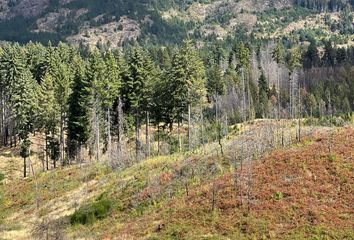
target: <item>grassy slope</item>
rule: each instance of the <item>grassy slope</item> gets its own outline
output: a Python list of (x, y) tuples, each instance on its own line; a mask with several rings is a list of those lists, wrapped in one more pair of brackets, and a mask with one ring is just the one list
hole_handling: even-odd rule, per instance
[[(92, 166), (74, 166), (59, 171), (40, 174), (33, 178), (8, 182), (2, 188), (3, 194), (0, 207), (0, 236), (6, 239), (30, 239), (31, 230), (40, 223), (50, 223), (53, 229), (48, 230), (53, 233), (63, 229), (69, 239), (243, 239), (262, 238), (285, 239), (325, 238), (336, 239), (353, 238), (353, 215), (352, 202), (354, 129), (348, 128), (316, 132), (301, 144), (291, 146), (284, 150), (276, 150), (253, 162), (252, 169), (253, 177), (249, 178), (249, 164), (244, 165), (237, 184), (233, 181), (232, 164), (233, 141), (243, 141), (248, 138), (247, 133), (234, 136), (227, 140), (225, 157), (218, 156), (212, 145), (207, 147), (207, 154), (196, 153), (190, 156), (177, 155), (153, 158), (135, 165), (125, 170), (114, 172), (100, 164)], [(86, 202), (91, 202), (103, 195), (113, 203), (112, 210), (107, 218), (85, 226), (81, 225), (69, 226), (68, 216)], [(251, 190), (250, 199), (250, 210), (248, 210), (247, 190)], [(211, 211), (213, 191), (215, 198), (215, 210)], [(246, 182), (251, 178), (251, 189)], [(331, 145), (331, 154), (327, 147)], [(188, 185), (188, 197), (186, 191)]]

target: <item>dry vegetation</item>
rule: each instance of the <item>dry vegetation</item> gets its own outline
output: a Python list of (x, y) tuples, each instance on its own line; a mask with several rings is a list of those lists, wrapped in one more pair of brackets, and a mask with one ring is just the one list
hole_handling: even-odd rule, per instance
[[(189, 156), (179, 155), (155, 157), (132, 166), (124, 170), (113, 172), (102, 164), (74, 166), (57, 171), (43, 173), (24, 180), (19, 179), (7, 180), (2, 187), (1, 206), (1, 236), (6, 239), (44, 239), (45, 235), (52, 239), (255, 239), (304, 239), (308, 238), (353, 239), (353, 185), (354, 129), (350, 127), (346, 128), (304, 128), (303, 132), (306, 136), (301, 143), (295, 143), (295, 129), (290, 127), (291, 122), (285, 124), (285, 141), (286, 149), (270, 150), (280, 145), (279, 132), (276, 121), (270, 124), (264, 121), (258, 121), (253, 124), (235, 127), (238, 131), (231, 133), (230, 137), (223, 142), (224, 153), (222, 157), (219, 144), (209, 144), (203, 153), (202, 149)], [(96, 201), (103, 196), (113, 203), (112, 208), (107, 218), (85, 225), (70, 225), (69, 217), (84, 204)], [(10, 160), (5, 152), (2, 156), (2, 161)], [(275, 137), (267, 137), (272, 133)], [(4, 171), (3, 164), (0, 171)]]
[[(163, 219), (161, 232), (169, 234), (173, 231), (179, 238), (188, 239), (198, 239), (204, 236), (215, 236), (215, 239), (241, 238), (272, 239), (303, 239), (311, 237), (318, 239), (353, 239), (353, 184), (354, 130), (350, 128), (323, 134), (316, 134), (298, 146), (283, 150), (276, 151), (260, 159), (252, 164), (245, 165), (243, 169), (239, 168), (235, 173), (231, 173), (191, 190), (189, 196), (172, 200), (162, 212), (153, 217), (149, 216), (140, 221), (144, 223)], [(213, 198), (215, 198), (215, 210), (211, 211)], [(213, 196), (215, 185), (217, 189), (216, 196)], [(168, 214), (167, 218), (162, 214)], [(140, 229), (141, 225), (134, 229)]]

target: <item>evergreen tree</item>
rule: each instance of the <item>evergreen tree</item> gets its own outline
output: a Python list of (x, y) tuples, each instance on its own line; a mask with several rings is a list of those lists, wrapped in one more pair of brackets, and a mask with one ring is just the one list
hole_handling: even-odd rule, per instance
[(117, 63), (117, 61), (113, 53), (110, 51), (105, 55), (106, 73), (106, 77), (103, 81), (103, 87), (104, 91), (102, 96), (103, 100), (102, 103), (105, 114), (105, 141), (106, 149), (111, 159), (111, 146), (112, 142), (111, 137), (112, 133), (111, 132), (111, 119), (113, 111), (113, 107), (114, 103), (119, 101), (120, 92), (121, 88), (121, 76), (120, 69)]
[(259, 100), (259, 104), (257, 117), (264, 118), (268, 116), (269, 114), (269, 110), (268, 101), (270, 93), (268, 83), (263, 71), (262, 72), (258, 82), (259, 94), (258, 92)]
[(85, 67), (83, 61), (79, 58), (77, 58), (74, 63), (76, 70), (74, 74), (72, 94), (70, 96), (69, 103), (68, 126), (68, 135), (70, 143), (70, 156), (73, 157), (77, 156), (80, 163), (82, 161), (81, 156), (81, 150), (82, 146), (86, 144), (90, 138), (92, 129), (91, 125), (92, 109), (92, 99), (93, 95), (92, 86), (92, 82), (85, 75)]
[(324, 66), (334, 66), (335, 62), (336, 52), (332, 45), (333, 44), (329, 41), (326, 41), (325, 44), (324, 54), (322, 58), (322, 62)]
[(57, 131), (57, 127), (59, 124), (59, 106), (56, 101), (55, 96), (53, 78), (49, 73), (46, 73), (41, 81), (40, 87), (38, 91), (39, 99), (42, 99), (39, 102), (39, 118), (40, 122), (41, 130), (43, 129), (45, 134), (45, 146), (46, 168), (48, 171), (49, 167), (49, 155), (53, 161), (54, 167), (56, 167), (56, 162), (59, 158), (58, 154), (59, 150), (55, 147), (59, 147), (55, 138), (55, 135)]
[(236, 66), (235, 64), (236, 69), (240, 74), (241, 70), (242, 68), (244, 72), (248, 72), (250, 69), (250, 55), (251, 57), (250, 49), (242, 42), (238, 43), (236, 43), (233, 48), (234, 55), (236, 60)]
[(15, 86), (18, 81), (21, 77), (25, 69), (26, 63), (26, 58), (24, 50), (17, 44), (12, 45), (8, 44), (3, 46), (3, 52), (1, 60), (0, 70), (1, 90), (0, 88), (1, 98), (1, 125), (2, 145), (7, 146), (10, 139), (10, 145), (12, 148), (13, 140), (16, 146), (16, 132), (15, 121), (13, 117), (11, 99), (14, 94)]
[(36, 121), (36, 117), (38, 116), (38, 97), (36, 93), (36, 84), (34, 80), (30, 71), (26, 69), (19, 74), (19, 78), (16, 78), (14, 85), (11, 101), (13, 107), (13, 111), (16, 123), (18, 135), (21, 141), (21, 156), (24, 160), (24, 177), (28, 176), (27, 175), (27, 159), (30, 155), (30, 146), (31, 148), (30, 133), (34, 133), (34, 125)]
[(336, 56), (337, 64), (341, 64), (345, 63), (347, 58), (347, 54), (345, 48), (338, 48), (336, 52)]
[(123, 83), (122, 89), (125, 111), (133, 115), (135, 119), (136, 152), (136, 158), (139, 159), (141, 151), (140, 134), (141, 121), (141, 117), (151, 110), (151, 101), (153, 94), (153, 87), (155, 80), (156, 74), (156, 70), (154, 65), (149, 55), (140, 47), (136, 47), (131, 50), (129, 61), (129, 75), (122, 78)]
[(86, 71), (86, 75), (87, 81), (91, 83), (92, 91), (92, 103), (93, 113), (92, 126), (94, 138), (94, 150), (96, 162), (100, 160), (101, 146), (102, 119), (105, 113), (103, 111), (106, 106), (111, 104), (110, 96), (108, 96), (109, 90), (109, 86), (106, 75), (106, 66), (104, 61), (101, 55), (98, 51), (91, 52), (89, 57)]
[[(167, 87), (169, 94), (169, 100), (167, 104), (173, 120), (177, 121), (179, 127), (183, 119), (183, 115), (188, 112), (189, 114), (188, 120), (190, 119), (191, 107), (193, 107), (203, 103), (206, 99), (205, 76), (205, 71), (203, 63), (198, 55), (197, 51), (192, 46), (191, 41), (185, 41), (183, 47), (174, 56), (172, 62), (172, 67), (169, 76), (168, 87)], [(181, 140), (179, 137), (179, 148), (181, 151)]]
[(278, 64), (282, 64), (284, 62), (285, 56), (285, 50), (283, 44), (279, 41), (276, 45), (275, 49), (274, 49), (272, 54), (273, 58)]
[(226, 89), (226, 87), (221, 69), (220, 68), (218, 64), (213, 63), (208, 69), (206, 73), (207, 77), (207, 82), (208, 96), (209, 100), (212, 100), (214, 96), (217, 96), (222, 95), (225, 93)]
[(298, 48), (294, 48), (290, 53), (288, 61), (288, 65), (290, 74), (294, 73), (293, 72), (301, 67), (301, 56), (300, 49)]
[(69, 51), (67, 46), (63, 44), (59, 44), (58, 48), (54, 49), (50, 45), (47, 52), (46, 61), (47, 68), (46, 72), (52, 76), (54, 85), (54, 95), (57, 103), (59, 107), (59, 132), (60, 154), (60, 160), (62, 165), (66, 164), (65, 149), (65, 135), (67, 122), (68, 108), (68, 103), (69, 97), (71, 93), (72, 82), (71, 73), (71, 65), (72, 63), (69, 58)]
[(310, 45), (309, 45), (308, 49), (304, 55), (304, 61), (303, 59), (304, 64), (303, 64), (305, 68), (318, 67), (320, 63), (320, 59), (316, 43), (315, 41), (311, 41)]
[(289, 90), (290, 106), (289, 104), (290, 115), (292, 118), (296, 116), (298, 112), (299, 114), (300, 104), (299, 94), (300, 88), (298, 78), (298, 71), (301, 66), (301, 56), (300, 49), (298, 48), (294, 48), (290, 53), (288, 61), (289, 75)]

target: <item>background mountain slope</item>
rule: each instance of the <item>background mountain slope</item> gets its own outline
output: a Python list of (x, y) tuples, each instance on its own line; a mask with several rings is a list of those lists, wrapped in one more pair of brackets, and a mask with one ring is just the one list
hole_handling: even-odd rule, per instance
[[(241, 0), (177, 0), (153, 0), (135, 1), (121, 0), (117, 1), (77, 0), (0, 0), (0, 40), (26, 42), (30, 40), (45, 42), (49, 40), (53, 42), (66, 41), (77, 43), (86, 43), (94, 45), (100, 42), (113, 46), (125, 42), (139, 39), (144, 42), (155, 43), (175, 43), (188, 36), (193, 38), (205, 40), (211, 37), (222, 39), (232, 36), (240, 29), (261, 39), (268, 38), (282, 37), (283, 30), (287, 29), (284, 34), (306, 28), (316, 22), (316, 27), (322, 37), (332, 30), (332, 34), (337, 31), (328, 22), (336, 21), (342, 25), (340, 11), (348, 10), (350, 15), (354, 2), (350, 0), (331, 1), (256, 0), (251, 1)], [(347, 31), (339, 34), (347, 36), (346, 41), (351, 40), (353, 18), (346, 19), (348, 27)], [(324, 11), (335, 12), (326, 16), (320, 13)]]

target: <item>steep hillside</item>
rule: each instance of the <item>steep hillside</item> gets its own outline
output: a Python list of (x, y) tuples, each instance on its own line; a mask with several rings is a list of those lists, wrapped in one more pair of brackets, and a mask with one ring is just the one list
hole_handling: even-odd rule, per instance
[[(124, 0), (120, 1), (46, 0), (0, 0), (0, 40), (27, 42), (29, 40), (45, 42), (49, 40), (56, 42), (60, 40), (76, 43), (86, 43), (93, 45), (100, 43), (114, 47), (124, 42), (138, 39), (154, 43), (175, 43), (189, 35), (195, 38), (205, 39), (211, 36), (222, 39), (233, 35), (236, 29), (245, 28), (247, 32), (251, 33), (256, 25), (263, 25), (264, 21), (258, 21), (259, 14), (274, 9), (278, 10), (289, 9), (293, 4), (310, 9), (306, 15), (314, 14), (326, 10), (339, 10), (344, 8), (345, 4), (336, 6), (329, 5), (323, 6), (319, 3), (310, 5), (301, 1), (283, 0), (279, 1), (267, 0), (255, 0), (251, 1), (241, 0), (179, 1), (164, 0), (136, 1)], [(282, 31), (283, 24), (276, 23), (273, 27)], [(293, 22), (297, 19), (287, 19)], [(264, 38), (265, 34), (257, 36)], [(259, 27), (255, 31), (259, 33)]]

